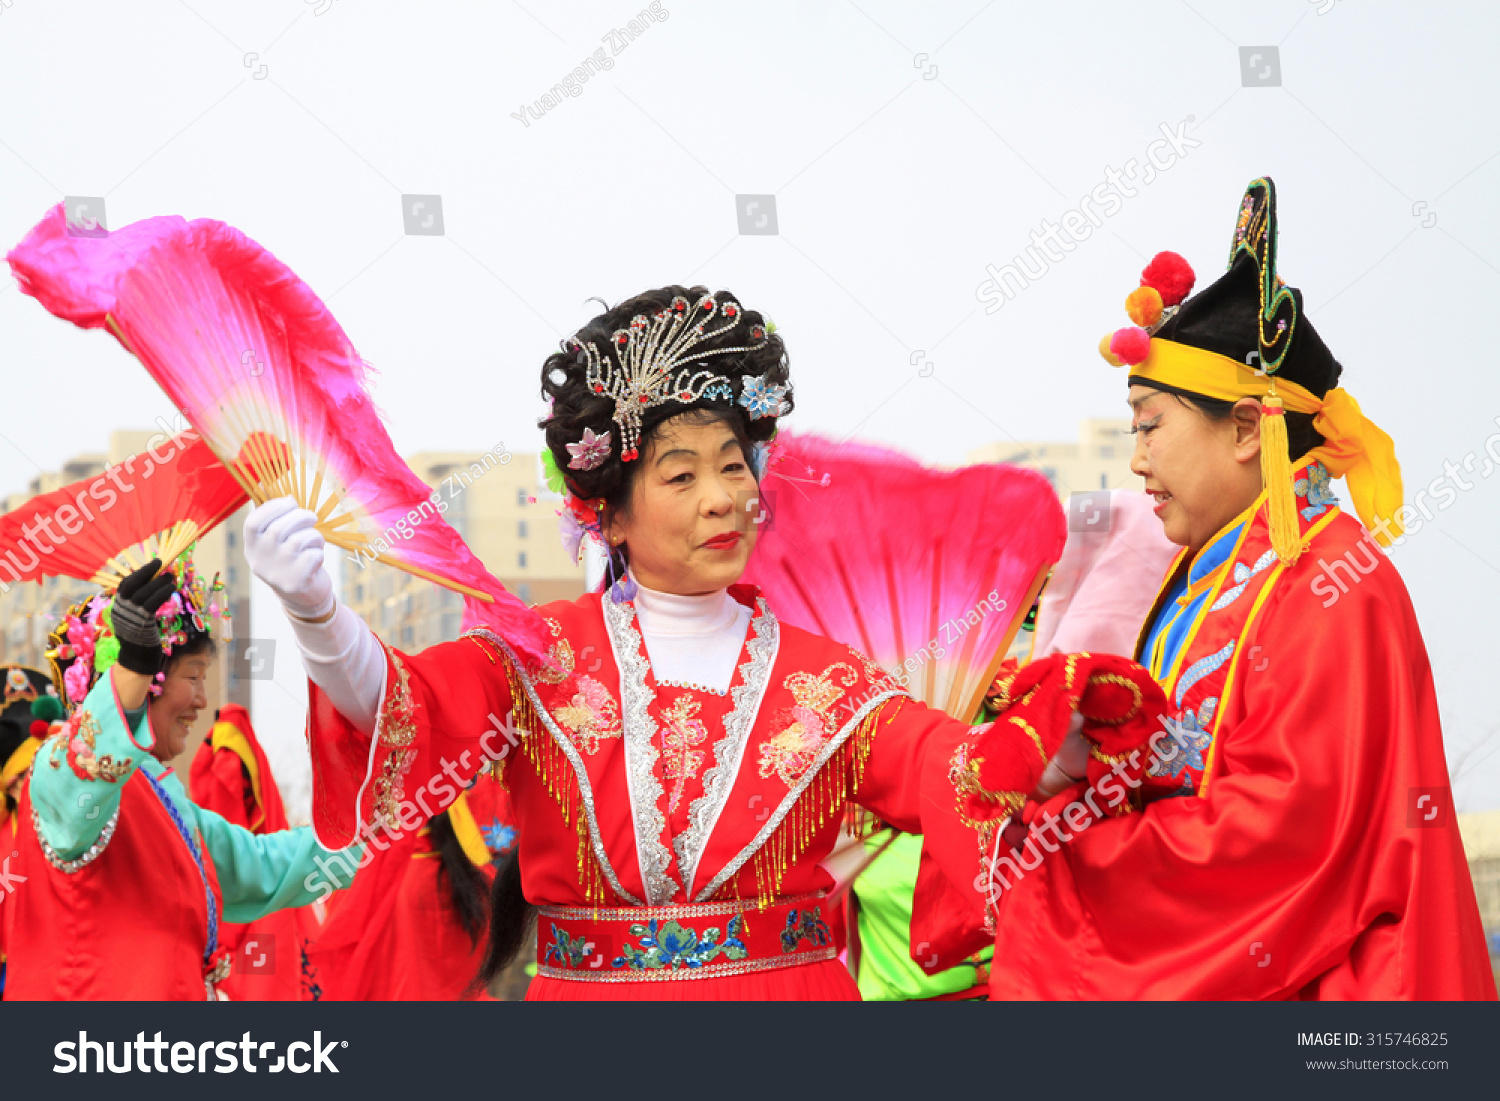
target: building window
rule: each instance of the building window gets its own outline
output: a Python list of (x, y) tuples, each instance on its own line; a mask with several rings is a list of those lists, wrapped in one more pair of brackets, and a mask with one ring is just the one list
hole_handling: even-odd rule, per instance
[(1100, 454), (1102, 458), (1111, 459), (1114, 457), (1114, 447), (1111, 445), (1107, 445), (1100, 448)]
[(1040, 472), (1055, 489), (1056, 483), (1056, 478), (1057, 472), (1055, 468), (1045, 466), (1040, 468)]
[(530, 604), (531, 600), (531, 588), (528, 582), (520, 582), (517, 587), (517, 596), (522, 602)]
[(517, 504), (524, 507), (528, 502), (528, 493), (526, 487), (522, 486), (517, 488)]
[(412, 646), (414, 638), (413, 629), (410, 625), (402, 626), (400, 631), (401, 645), (408, 648)]
[(518, 537), (523, 539), (528, 537), (528, 524), (526, 520), (523, 519), (518, 521)]
[(364, 593), (364, 586), (362, 582), (354, 585), (354, 604), (362, 604), (365, 598)]
[(518, 567), (521, 569), (527, 569), (527, 554), (524, 550), (518, 553)]
[(237, 569), (232, 565), (228, 567), (228, 586), (237, 586)]
[(1100, 478), (1100, 489), (1108, 489), (1108, 479), (1106, 474), (1101, 473)]
[(233, 549), (236, 545), (236, 534), (232, 528), (226, 532), (226, 539), (228, 548)]

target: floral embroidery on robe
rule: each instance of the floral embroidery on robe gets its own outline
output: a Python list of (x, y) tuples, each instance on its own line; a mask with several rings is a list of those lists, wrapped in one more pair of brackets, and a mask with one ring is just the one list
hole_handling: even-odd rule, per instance
[(617, 738), (623, 736), (618, 703), (600, 682), (588, 676), (578, 677), (573, 697), (553, 711), (553, 715), (573, 743), (582, 752), (590, 756), (598, 752), (600, 739)]
[[(759, 775), (764, 779), (775, 773), (790, 789), (795, 786), (816, 761), (825, 741), (836, 734), (841, 724), (834, 710), (844, 695), (844, 689), (858, 683), (859, 677), (852, 665), (839, 661), (818, 674), (799, 672), (788, 675), (783, 682), (795, 701), (794, 706), (782, 709), (773, 720), (774, 734), (760, 744)], [(839, 684), (833, 681), (837, 672)]]
[(708, 740), (708, 730), (702, 720), (696, 717), (702, 704), (687, 695), (682, 695), (662, 713), (663, 773), (666, 779), (675, 782), (669, 798), (668, 813), (675, 812), (681, 801), (687, 781), (696, 778), (706, 756), (695, 748)]
[(52, 741), (49, 762), (53, 768), (60, 768), (59, 751), (66, 749), (66, 763), (80, 779), (93, 781), (102, 780), (113, 783), (129, 772), (131, 767), (128, 761), (116, 761), (112, 755), (96, 756), (95, 749), (100, 728), (90, 711), (79, 708), (67, 721)]

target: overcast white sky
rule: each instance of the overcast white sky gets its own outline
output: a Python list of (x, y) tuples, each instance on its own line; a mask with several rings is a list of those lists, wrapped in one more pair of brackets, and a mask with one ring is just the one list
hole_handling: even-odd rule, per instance
[[(1093, 351), (1099, 336), (1123, 323), (1122, 300), (1148, 257), (1164, 247), (1186, 254), (1205, 282), (1221, 270), (1243, 185), (1269, 173), (1280, 189), (1282, 274), (1305, 292), (1310, 317), (1344, 364), (1346, 386), (1396, 441), (1410, 496), (1500, 431), (1493, 300), (1500, 289), (1500, 122), (1494, 73), (1500, 6), (1291, 0), (1036, 4), (963, 2), (665, 3), (636, 39), (612, 38), (644, 5), (638, 3), (139, 0), (133, 4), (0, 0), (0, 246), (9, 247), (62, 195), (104, 196), (111, 227), (163, 212), (227, 220), (274, 251), (324, 296), (380, 377), (377, 393), (398, 449), (537, 447), (539, 361), (605, 300), (673, 281), (725, 287), (776, 320), (790, 346), (799, 406), (790, 427), (885, 440), (942, 463), (995, 439), (1073, 438), (1080, 418), (1124, 414), (1124, 383)], [(1500, 477), (1473, 475), (1449, 506), (1395, 554), (1427, 635), (1461, 810), (1500, 808), (1500, 715), (1491, 688), (1500, 657)], [(0, 490), (11, 491), (78, 451), (101, 450), (110, 429), (145, 426), (172, 411), (148, 377), (106, 336), (72, 330), (15, 289), (0, 279), (0, 361), (7, 414), (0, 428)], [(1183, 122), (1194, 145), (1004, 308), (988, 314), (975, 292), (987, 274), (1159, 137)], [(257, 685), (257, 724), (286, 756), (300, 736), (300, 672), (283, 660), (274, 684)], [(599, 49), (612, 65), (539, 118), (514, 117)], [(445, 236), (406, 235), (401, 195), (440, 194)], [(774, 195), (779, 234), (741, 235), (735, 205), (737, 194)], [(1239, 47), (1277, 47), (1266, 51), (1246, 77)], [(280, 621), (261, 601), (256, 635)]]

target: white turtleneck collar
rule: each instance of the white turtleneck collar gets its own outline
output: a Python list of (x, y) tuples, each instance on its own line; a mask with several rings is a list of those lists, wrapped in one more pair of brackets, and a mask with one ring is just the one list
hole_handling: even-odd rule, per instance
[(634, 600), (642, 631), (654, 635), (710, 635), (730, 629), (739, 618), (739, 612), (743, 607), (723, 589), (700, 595), (680, 595), (652, 589), (643, 585), (631, 574), (632, 579), (636, 580), (637, 592)]
[(750, 609), (730, 596), (726, 588), (702, 595), (673, 594), (645, 587), (638, 582), (634, 600), (639, 626), (657, 680), (702, 685), (720, 693), (727, 691), (739, 657), (751, 614)]

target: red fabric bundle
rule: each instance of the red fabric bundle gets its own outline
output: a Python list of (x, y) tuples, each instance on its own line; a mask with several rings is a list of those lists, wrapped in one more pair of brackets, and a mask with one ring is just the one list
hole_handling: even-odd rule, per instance
[[(1091, 787), (1113, 771), (1129, 790), (1139, 790), (1144, 799), (1165, 794), (1171, 786), (1144, 776), (1152, 761), (1151, 738), (1161, 730), (1167, 703), (1159, 685), (1137, 663), (1117, 655), (1080, 653), (1052, 655), (1022, 668), (992, 701), (1004, 711), (976, 743), (971, 765), (979, 790), (969, 793), (966, 804), (969, 815), (978, 822), (1007, 817), (1019, 812), (1068, 732), (1074, 711), (1084, 717), (1082, 732), (1091, 747), (1087, 778)], [(1109, 813), (1125, 813), (1131, 805), (1119, 801)]]

